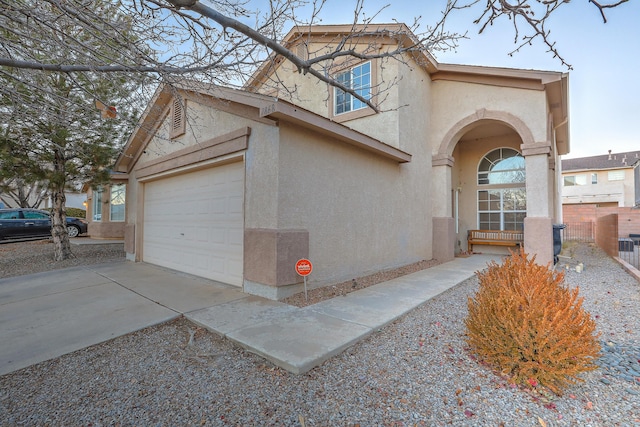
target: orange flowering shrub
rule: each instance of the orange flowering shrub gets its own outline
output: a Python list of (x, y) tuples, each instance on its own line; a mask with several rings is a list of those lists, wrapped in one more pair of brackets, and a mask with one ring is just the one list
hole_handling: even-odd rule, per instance
[(467, 301), (469, 313), (466, 320), (467, 340), (472, 350), (480, 359), (509, 377), (514, 383), (531, 387), (544, 386), (559, 395), (567, 385), (580, 381), (579, 373), (596, 369), (595, 361), (599, 357), (600, 347), (595, 322), (582, 307), (583, 299), (578, 297), (579, 289), (571, 290), (564, 286), (564, 274), (535, 263), (535, 257), (529, 259), (522, 249), (506, 258), (501, 266), (492, 261), (484, 272), (477, 273), (480, 284), (479, 292)]

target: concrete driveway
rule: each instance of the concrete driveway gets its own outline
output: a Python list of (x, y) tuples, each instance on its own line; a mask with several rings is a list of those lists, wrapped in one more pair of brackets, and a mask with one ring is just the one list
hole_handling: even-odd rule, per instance
[(353, 292), (344, 297), (327, 300), (302, 308), (242, 293), (240, 289), (205, 279), (142, 263), (118, 262), (94, 266), (73, 268), (0, 280), (0, 375), (163, 322), (184, 314), (187, 319), (227, 338), (250, 351), (293, 373), (304, 373), (432, 298), (472, 276), (492, 258), (487, 256), (474, 255), (468, 258), (457, 258), (453, 261)]
[(149, 265), (129, 262), (118, 262), (88, 267), (79, 267), (0, 280), (0, 371), (1, 375), (153, 325), (168, 321), (184, 313), (243, 298), (245, 294), (229, 286)]

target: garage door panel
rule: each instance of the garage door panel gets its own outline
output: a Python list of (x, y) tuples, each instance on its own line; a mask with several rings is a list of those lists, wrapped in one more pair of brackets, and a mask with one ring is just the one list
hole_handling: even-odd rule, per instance
[(244, 163), (235, 163), (147, 183), (145, 189), (143, 256), (144, 261), (238, 286), (242, 286), (243, 219)]
[(243, 205), (244, 203), (243, 198), (239, 197), (229, 197), (228, 205), (229, 211), (230, 214), (243, 215)]
[(234, 229), (236, 230), (230, 229), (232, 230), (228, 230), (228, 241), (230, 245), (233, 245), (242, 247), (243, 243), (243, 230), (241, 229)]

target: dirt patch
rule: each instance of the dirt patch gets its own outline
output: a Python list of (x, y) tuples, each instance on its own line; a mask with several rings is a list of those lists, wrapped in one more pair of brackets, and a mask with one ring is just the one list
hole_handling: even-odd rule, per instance
[(357, 278), (337, 284), (309, 290), (307, 293), (308, 299), (306, 299), (303, 291), (282, 300), (282, 302), (298, 307), (303, 307), (336, 297), (346, 295), (351, 292), (366, 288), (373, 285), (422, 270), (427, 269), (440, 264), (438, 260), (424, 260), (415, 263), (365, 276)]

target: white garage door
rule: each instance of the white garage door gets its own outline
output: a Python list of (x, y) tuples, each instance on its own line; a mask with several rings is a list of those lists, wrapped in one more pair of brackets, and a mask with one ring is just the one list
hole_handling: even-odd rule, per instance
[(243, 217), (244, 163), (238, 162), (150, 182), (145, 185), (144, 197), (143, 260), (147, 262), (237, 286), (242, 286), (243, 246)]

